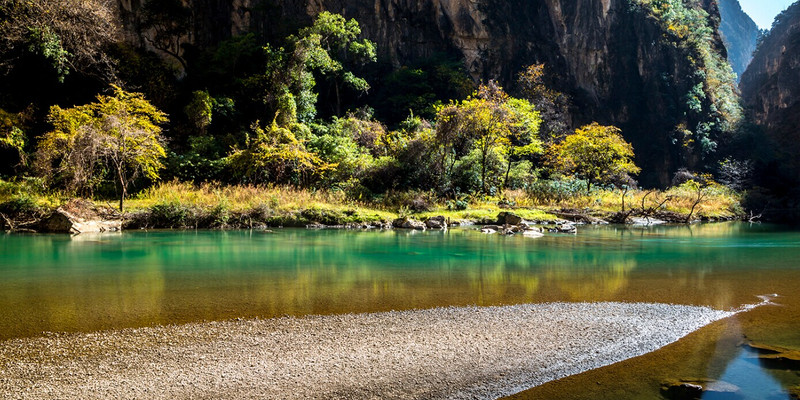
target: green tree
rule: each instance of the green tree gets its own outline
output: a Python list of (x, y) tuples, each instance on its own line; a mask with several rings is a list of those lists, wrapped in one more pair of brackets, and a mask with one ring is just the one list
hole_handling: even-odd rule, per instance
[(141, 175), (157, 180), (165, 153), (162, 142), (160, 125), (167, 121), (166, 115), (148, 102), (142, 94), (127, 92), (113, 85), (114, 96), (99, 95), (95, 103), (64, 109), (54, 105), (50, 110), (49, 119), (54, 129), (43, 136), (38, 147), (38, 158), (40, 170), (48, 177), (58, 175), (67, 181), (68, 188), (91, 193), (107, 171), (114, 175), (120, 190), (119, 209), (123, 212), (128, 186)]
[(636, 174), (641, 170), (633, 162), (634, 153), (632, 145), (624, 140), (618, 127), (610, 126), (602, 126), (595, 122), (577, 129), (574, 134), (567, 136), (562, 142), (552, 146), (549, 153), (550, 163), (559, 170), (565, 173), (573, 174), (587, 181), (587, 194), (591, 189), (591, 185), (597, 183), (608, 183), (624, 174)]
[(195, 128), (203, 134), (206, 132), (207, 127), (211, 124), (214, 102), (208, 92), (203, 90), (204, 91), (196, 91), (192, 93), (192, 100), (184, 109), (184, 111), (189, 120)]
[(301, 30), (295, 40), (297, 48), (309, 55), (308, 61), (311, 68), (317, 70), (332, 81), (335, 93), (336, 105), (336, 116), (342, 116), (340, 87), (345, 86), (360, 92), (366, 92), (371, 87), (365, 79), (355, 76), (347, 67), (362, 66), (376, 61), (376, 44), (367, 39), (358, 40), (361, 30), (356, 19), (347, 20), (341, 15), (324, 11), (317, 16), (313, 25)]
[(26, 157), (25, 151), (26, 137), (22, 128), (22, 120), (24, 117), (23, 113), (19, 114), (10, 113), (0, 109), (0, 148), (8, 148), (16, 150), (18, 152), (20, 161), (24, 164)]
[(247, 79), (246, 84), (250, 89), (262, 96), (264, 102), (278, 117), (277, 122), (279, 126), (287, 126), (297, 121), (307, 123), (315, 120), (317, 99), (315, 72), (332, 80), (336, 92), (337, 114), (340, 114), (341, 103), (340, 90), (343, 85), (362, 92), (369, 89), (369, 85), (363, 78), (359, 78), (347, 69), (347, 65), (360, 65), (375, 61), (375, 44), (367, 40), (356, 40), (361, 31), (355, 19), (347, 21), (339, 15), (323, 12), (317, 18), (312, 26), (302, 29), (298, 34), (287, 37), (287, 48), (268, 45), (264, 48), (266, 63), (263, 74), (256, 75)]
[(439, 108), (437, 116), (437, 138), (443, 149), (442, 164), (460, 143), (471, 143), (467, 148), (478, 150), (480, 161), (480, 185), (482, 193), (487, 193), (487, 169), (491, 153), (497, 152), (508, 161), (503, 184), (506, 184), (514, 157), (539, 153), (542, 151), (541, 142), (537, 136), (541, 120), (537, 111), (528, 101), (511, 98), (498, 86), (491, 82), (487, 85), (481, 85), (475, 95), (459, 103), (452, 102), (448, 105)]

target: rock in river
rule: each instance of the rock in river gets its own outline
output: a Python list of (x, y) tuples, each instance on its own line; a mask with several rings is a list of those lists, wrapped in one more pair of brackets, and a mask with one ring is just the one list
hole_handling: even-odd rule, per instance
[(443, 216), (435, 216), (428, 218), (425, 222), (425, 226), (429, 229), (435, 229), (446, 230), (448, 226), (447, 219)]
[(122, 221), (118, 219), (112, 219), (102, 214), (108, 214), (88, 201), (76, 199), (65, 204), (54, 211), (51, 215), (44, 219), (39, 224), (39, 230), (43, 232), (54, 233), (70, 233), (74, 234), (87, 233), (95, 233), (117, 231), (122, 230)]
[(411, 229), (418, 230), (425, 230), (426, 228), (423, 222), (406, 217), (403, 217), (396, 219), (392, 222), (392, 226), (395, 228)]

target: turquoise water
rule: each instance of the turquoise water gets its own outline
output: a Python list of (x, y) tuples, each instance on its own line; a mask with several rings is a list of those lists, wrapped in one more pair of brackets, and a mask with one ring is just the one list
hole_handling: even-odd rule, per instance
[[(658, 392), (658, 380), (679, 374), (740, 380), (742, 368), (755, 366), (776, 385), (778, 398), (788, 398), (788, 390), (800, 382), (797, 373), (780, 374), (743, 358), (739, 342), (746, 339), (800, 350), (800, 232), (771, 226), (729, 223), (643, 229), (623, 227), (582, 227), (577, 235), (552, 235), (537, 239), (486, 235), (467, 229), (446, 232), (277, 230), (273, 233), (242, 231), (131, 232), (93, 236), (25, 235), (0, 235), (0, 339), (37, 336), (49, 330), (74, 332), (231, 318), (383, 311), (454, 305), (494, 305), (557, 301), (638, 301), (706, 305), (724, 310), (759, 301), (755, 295), (777, 292), (781, 306), (763, 307), (736, 318), (736, 328), (726, 325), (703, 330), (682, 347), (660, 351), (661, 357), (674, 358), (679, 365), (656, 365), (650, 360), (636, 361), (641, 368), (628, 378), (632, 398)], [(564, 391), (564, 398), (602, 398), (594, 391), (585, 391), (580, 377)], [(745, 398), (753, 398), (753, 383), (740, 382)]]

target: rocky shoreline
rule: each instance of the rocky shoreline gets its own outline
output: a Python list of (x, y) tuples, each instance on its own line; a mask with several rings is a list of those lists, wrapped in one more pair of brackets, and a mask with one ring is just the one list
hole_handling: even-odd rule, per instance
[(682, 224), (698, 222), (717, 222), (748, 219), (737, 215), (714, 218), (701, 216), (694, 218), (681, 214), (669, 212), (648, 212), (629, 210), (625, 212), (605, 213), (589, 209), (579, 210), (570, 209), (548, 210), (554, 218), (550, 220), (526, 221), (511, 209), (499, 212), (496, 218), (468, 219), (453, 220), (442, 215), (432, 216), (422, 219), (404, 216), (390, 220), (378, 215), (360, 214), (354, 211), (338, 211), (313, 208), (281, 213), (256, 209), (243, 212), (226, 212), (221, 215), (219, 211), (194, 209), (176, 206), (172, 209), (148, 209), (121, 214), (110, 207), (98, 206), (87, 200), (73, 199), (54, 210), (33, 215), (22, 213), (18, 215), (0, 215), (0, 230), (16, 232), (63, 233), (77, 234), (142, 229), (266, 229), (278, 227), (303, 227), (311, 229), (384, 229), (443, 230), (457, 226), (478, 225), (483, 233), (500, 233), (508, 235), (520, 233), (535, 237), (542, 233), (576, 233), (578, 225), (589, 224), (623, 224), (643, 226), (666, 224)]

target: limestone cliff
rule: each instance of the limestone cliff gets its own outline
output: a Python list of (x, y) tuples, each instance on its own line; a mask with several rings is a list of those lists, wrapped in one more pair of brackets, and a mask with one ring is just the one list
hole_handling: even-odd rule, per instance
[[(665, 24), (654, 15), (647, 2), (635, 0), (352, 0), (183, 0), (192, 11), (192, 26), (184, 38), (193, 45), (205, 46), (244, 31), (255, 31), (268, 38), (284, 35), (296, 27), (309, 23), (314, 15), (325, 9), (360, 21), (364, 35), (377, 43), (381, 59), (394, 66), (401, 66), (443, 52), (462, 57), (469, 72), (477, 80), (497, 79), (512, 91), (516, 74), (525, 66), (535, 63), (546, 63), (557, 88), (571, 96), (574, 107), (574, 124), (582, 124), (595, 120), (601, 123), (618, 125), (635, 148), (639, 164), (645, 171), (640, 178), (646, 184), (667, 185), (674, 171), (681, 167), (697, 168), (704, 158), (698, 143), (709, 138), (709, 122), (719, 117), (698, 111), (718, 109), (714, 94), (692, 95), (698, 90), (712, 90), (697, 73), (698, 66), (686, 60), (699, 59), (681, 36), (667, 31)], [(706, 9), (701, 12), (714, 33), (718, 30), (719, 14), (715, 0), (704, 0), (693, 7)], [(725, 50), (718, 35), (709, 38), (712, 53), (724, 54)], [(124, 9), (132, 15), (138, 0), (122, 0)], [(697, 99), (692, 110), (687, 109), (687, 99)]]
[(733, 68), (739, 77), (743, 74), (749, 64), (756, 46), (760, 31), (757, 25), (742, 9), (738, 0), (719, 0), (719, 6), (721, 17), (720, 31), (728, 53), (728, 58)]

